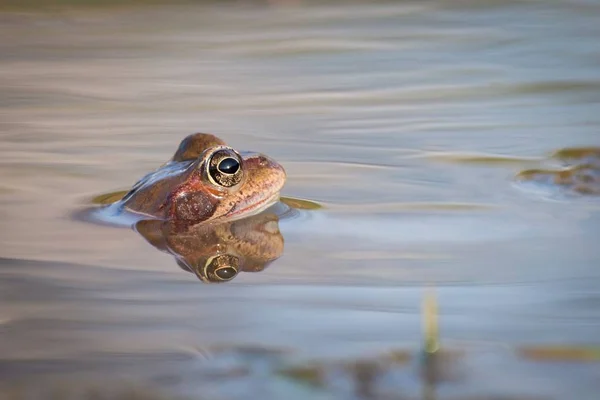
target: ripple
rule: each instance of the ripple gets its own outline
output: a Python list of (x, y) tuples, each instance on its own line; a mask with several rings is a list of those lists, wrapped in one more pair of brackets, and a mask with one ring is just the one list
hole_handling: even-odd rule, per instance
[(438, 152), (434, 153), (426, 153), (421, 156), (437, 161), (464, 164), (479, 164), (492, 166), (493, 165), (518, 165), (539, 162), (542, 158), (533, 158), (504, 155), (500, 155), (481, 153), (469, 153)]
[(559, 361), (600, 362), (600, 347), (564, 346), (535, 346), (520, 348), (517, 351), (522, 357), (536, 361)]
[(550, 157), (556, 159), (563, 161), (570, 161), (581, 162), (581, 160), (585, 160), (591, 162), (600, 162), (600, 147), (575, 147), (571, 148), (565, 148), (554, 152)]
[(393, 212), (429, 212), (433, 211), (452, 212), (479, 211), (485, 211), (498, 208), (494, 205), (479, 203), (465, 203), (443, 202), (391, 202), (389, 203), (355, 204), (329, 204), (328, 209), (332, 211), (349, 212), (356, 214), (373, 214)]
[(89, 200), (91, 203), (97, 205), (108, 205), (113, 203), (121, 199), (128, 191), (126, 189), (121, 191), (116, 191), (98, 195)]
[(315, 210), (322, 209), (323, 205), (313, 201), (304, 199), (289, 197), (281, 197), (280, 200), (281, 202), (294, 209), (305, 210)]
[[(124, 190), (122, 191), (116, 191), (100, 194), (85, 201), (86, 206), (71, 213), (71, 217), (75, 220), (109, 226), (116, 227), (130, 227), (140, 220), (146, 217), (133, 213), (122, 212), (117, 208), (111, 205), (120, 200), (128, 191)], [(293, 218), (297, 215), (297, 211), (302, 210), (307, 210), (311, 211), (323, 209), (323, 205), (314, 201), (298, 198), (281, 196), (279, 205), (283, 206), (278, 208), (275, 204), (273, 210), (281, 219)]]

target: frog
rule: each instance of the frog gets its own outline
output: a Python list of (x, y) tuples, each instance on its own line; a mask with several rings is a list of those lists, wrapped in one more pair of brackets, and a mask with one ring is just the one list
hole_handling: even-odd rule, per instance
[(278, 201), (282, 189), (286, 180), (286, 172), (280, 164), (264, 154), (252, 152), (240, 152), (227, 144), (220, 138), (210, 133), (198, 133), (190, 134), (182, 140), (171, 159), (154, 171), (149, 173), (136, 182), (130, 190), (114, 204), (120, 209), (148, 219), (170, 220), (189, 225), (204, 223), (231, 221), (260, 213)]

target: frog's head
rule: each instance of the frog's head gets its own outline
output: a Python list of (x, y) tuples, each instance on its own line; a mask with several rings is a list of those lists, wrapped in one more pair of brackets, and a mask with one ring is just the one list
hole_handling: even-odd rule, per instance
[(168, 218), (185, 221), (194, 221), (233, 220), (256, 214), (270, 206), (279, 199), (279, 193), (285, 183), (286, 175), (282, 166), (272, 159), (262, 154), (254, 153), (247, 153), (241, 154), (233, 148), (223, 144), (219, 144), (205, 149), (191, 166), (186, 178), (176, 187), (170, 195)]

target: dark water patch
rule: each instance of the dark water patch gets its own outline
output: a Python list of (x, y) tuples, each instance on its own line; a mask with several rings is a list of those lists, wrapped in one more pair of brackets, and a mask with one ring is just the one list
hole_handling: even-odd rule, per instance
[(524, 184), (533, 184), (550, 190), (554, 189), (562, 193), (588, 196), (600, 195), (600, 148), (592, 147), (583, 147), (581, 148), (568, 148), (559, 150), (553, 153), (550, 159), (559, 160), (567, 165), (563, 167), (526, 169), (518, 173), (515, 178), (517, 182)]
[(575, 148), (569, 148), (561, 149), (551, 154), (551, 158), (557, 159), (563, 161), (571, 163), (591, 163), (596, 165), (600, 164), (600, 147), (579, 147)]
[(540, 362), (558, 362), (565, 363), (582, 362), (586, 363), (591, 362), (600, 363), (600, 346), (587, 346), (589, 347), (579, 346), (558, 345), (556, 346), (537, 346), (523, 347), (518, 349), (518, 352), (522, 357)]
[(123, 190), (121, 191), (116, 191), (98, 195), (89, 200), (91, 203), (97, 205), (108, 205), (122, 199), (124, 195), (128, 193), (128, 190)]
[(481, 154), (441, 153), (427, 153), (422, 156), (437, 161), (462, 164), (470, 164), (486, 166), (517, 166), (525, 164), (530, 164), (541, 160), (538, 158), (530, 158), (505, 155)]

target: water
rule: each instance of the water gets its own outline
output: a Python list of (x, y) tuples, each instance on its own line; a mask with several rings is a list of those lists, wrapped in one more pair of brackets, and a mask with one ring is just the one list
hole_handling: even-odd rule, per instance
[[(195, 398), (319, 398), (513, 398), (594, 399), (599, 389), (600, 270), (598, 197), (549, 195), (515, 183), (518, 171), (548, 166), (548, 154), (567, 147), (600, 146), (600, 3), (584, 0), (567, 2), (420, 2), (328, 4), (245, 3), (87, 8), (20, 9), (2, 12), (0, 55), (0, 300), (0, 387), (5, 394), (34, 380), (42, 392), (57, 385), (64, 390), (88, 383), (107, 389), (123, 382)], [(227, 284), (207, 285), (179, 267), (171, 254), (155, 250), (138, 232), (73, 219), (97, 194), (127, 189), (138, 179), (167, 160), (185, 135), (197, 131), (213, 132), (238, 149), (264, 152), (284, 165), (289, 176), (282, 195), (309, 199), (324, 205), (278, 221), (285, 244), (282, 255), (262, 271), (239, 274)], [(462, 354), (442, 370), (451, 377), (421, 373), (423, 288), (436, 286), (442, 350)], [(320, 376), (316, 387), (280, 371), (317, 365), (300, 376)], [(521, 349), (545, 345), (546, 357), (530, 358)], [(396, 352), (409, 361), (390, 366), (386, 355)], [(367, 362), (367, 371), (343, 367)], [(577, 347), (580, 351), (556, 352), (562, 346)]]

